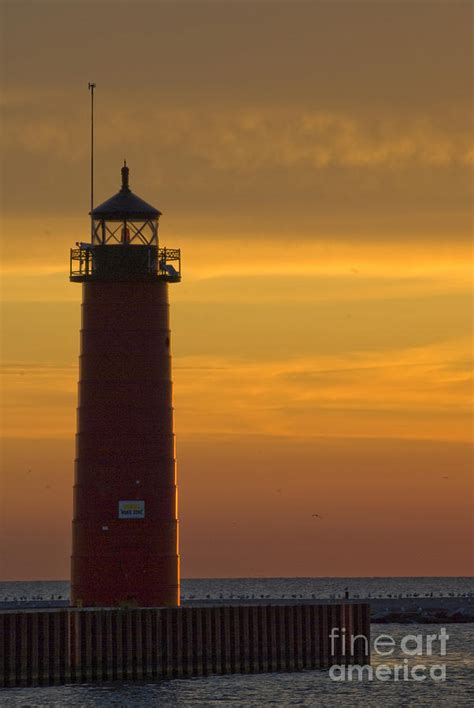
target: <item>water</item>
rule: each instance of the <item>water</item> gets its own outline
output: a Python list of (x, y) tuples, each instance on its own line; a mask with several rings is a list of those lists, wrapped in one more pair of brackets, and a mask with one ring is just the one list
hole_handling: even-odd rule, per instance
[[(470, 686), (473, 666), (472, 646), (474, 631), (472, 624), (451, 624), (446, 627), (449, 637), (446, 656), (441, 657), (435, 643), (434, 656), (408, 657), (409, 666), (424, 664), (426, 677), (423, 681), (407, 680), (369, 681), (333, 682), (327, 671), (308, 671), (286, 674), (234, 675), (145, 683), (130, 683), (51, 687), (6, 689), (0, 692), (0, 707), (32, 707), (94, 706), (106, 708), (110, 706), (133, 707), (157, 706), (161, 708), (195, 706), (241, 706), (251, 708), (270, 705), (285, 706), (299, 705), (303, 706), (385, 708), (404, 706), (451, 706), (458, 708), (474, 704), (474, 694)], [(183, 580), (183, 594), (187, 599), (193, 594), (196, 598), (237, 596), (306, 597), (337, 597), (349, 586), (352, 594), (376, 597), (407, 595), (459, 596), (473, 592), (472, 578), (274, 578), (268, 579), (211, 579)], [(400, 650), (400, 640), (408, 634), (436, 634), (440, 633), (440, 625), (380, 625), (372, 624), (372, 637), (388, 633), (397, 644), (396, 653), (390, 657), (382, 657), (373, 652), (372, 666), (402, 664), (406, 657)], [(14, 597), (68, 596), (68, 582), (0, 583), (0, 600)], [(429, 675), (429, 668), (440, 663), (446, 664), (446, 681), (434, 681)]]
[[(349, 588), (351, 597), (369, 598), (386, 597), (429, 596), (432, 592), (435, 597), (463, 596), (474, 593), (473, 577), (419, 577), (402, 577), (398, 578), (280, 578), (182, 579), (182, 599), (257, 598), (265, 597), (278, 598), (343, 598), (345, 587)], [(34, 581), (26, 582), (10, 581), (0, 583), (0, 601), (10, 599), (67, 599), (69, 595), (69, 581)]]
[[(474, 697), (469, 685), (474, 662), (469, 653), (474, 635), (472, 625), (449, 625), (448, 653), (442, 658), (446, 665), (446, 682), (434, 682), (429, 678), (423, 681), (365, 681), (361, 683), (333, 683), (326, 671), (312, 671), (284, 674), (235, 675), (145, 683), (111, 684), (33, 688), (5, 689), (0, 692), (0, 707), (57, 706), (94, 706), (105, 708), (116, 706), (127, 708), (151, 706), (170, 707), (203, 706), (243, 706), (251, 708), (270, 705), (285, 706), (297, 705), (346, 708), (357, 707), (375, 708), (397, 706), (451, 706), (455, 708), (471, 705)], [(408, 632), (405, 625), (372, 625), (373, 636), (389, 632), (397, 642)], [(441, 628), (437, 625), (412, 626), (408, 629), (410, 633), (437, 634)], [(440, 656), (416, 658), (416, 662), (431, 665), (440, 663)], [(374, 667), (388, 661), (375, 655), (372, 662)]]

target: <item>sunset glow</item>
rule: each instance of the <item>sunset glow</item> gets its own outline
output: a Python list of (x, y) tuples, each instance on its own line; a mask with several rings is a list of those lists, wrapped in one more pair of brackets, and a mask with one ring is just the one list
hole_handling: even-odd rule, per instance
[[(88, 239), (88, 79), (97, 81), (97, 204), (118, 189), (117, 173), (126, 155), (132, 187), (162, 210), (159, 243), (181, 247), (183, 280), (171, 293), (174, 398), (180, 492), (182, 576), (468, 575), (473, 571), (465, 542), (472, 532), (472, 162), (469, 5), (461, 3), (282, 3), (227, 3), (164, 3), (142, 4), (140, 26), (128, 26), (127, 6), (117, 3), (110, 21), (107, 3), (96, 3), (87, 52), (74, 24), (87, 22), (89, 3), (14, 3), (2, 8), (11, 29), (3, 39), (10, 70), (1, 77), (4, 90), (2, 203), (3, 467), (1, 575), (3, 579), (68, 578), (81, 289), (68, 283), (69, 245)], [(159, 42), (147, 43), (146, 26), (158, 26)], [(115, 69), (122, 40), (126, 47), (123, 71)], [(33, 16), (41, 13), (44, 31), (38, 33)], [(102, 35), (105, 20), (114, 24), (114, 33)]]

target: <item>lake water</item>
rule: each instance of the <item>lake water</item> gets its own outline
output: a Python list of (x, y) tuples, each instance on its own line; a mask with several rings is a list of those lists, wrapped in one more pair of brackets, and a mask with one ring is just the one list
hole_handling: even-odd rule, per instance
[[(372, 624), (372, 641), (378, 634), (390, 634), (396, 645), (395, 654), (384, 658), (373, 651), (372, 664), (374, 669), (383, 664), (388, 666), (391, 673), (387, 681), (369, 680), (366, 674), (362, 681), (332, 681), (327, 671), (308, 671), (286, 674), (235, 675), (143, 683), (130, 683), (11, 689), (0, 690), (0, 706), (34, 707), (93, 706), (101, 707), (182, 706), (241, 706), (251, 708), (270, 705), (285, 706), (299, 706), (388, 708), (399, 706), (450, 706), (457, 708), (474, 704), (474, 693), (472, 688), (474, 627), (470, 624), (449, 624), (446, 629), (449, 636), (446, 655), (442, 657), (435, 642), (432, 656), (407, 656), (401, 650), (400, 643), (405, 635), (439, 635), (440, 625), (380, 625)], [(192, 595), (196, 597), (281, 596), (327, 597), (341, 595), (348, 586), (352, 594), (363, 596), (433, 595), (456, 596), (474, 592), (471, 578), (383, 578), (333, 579), (282, 578), (278, 579), (220, 579), (183, 581), (183, 595), (188, 598)], [(0, 598), (67, 596), (68, 584), (64, 582), (36, 583), (1, 583)], [(404, 666), (404, 659), (410, 670), (416, 665), (425, 667), (417, 675), (426, 677), (421, 680), (403, 680), (403, 669), (397, 681), (392, 673), (394, 665)], [(446, 681), (434, 680), (429, 673), (431, 668), (445, 664)], [(440, 669), (434, 669), (435, 678), (440, 675)]]
[[(470, 577), (408, 577), (392, 578), (383, 577), (379, 578), (286, 578), (182, 579), (182, 599), (227, 598), (260, 598), (264, 597), (279, 598), (335, 598), (344, 597), (345, 587), (349, 589), (351, 597), (367, 598), (409, 596), (428, 596), (432, 593), (436, 597), (462, 596), (474, 593), (474, 579)], [(69, 581), (42, 581), (20, 582), (0, 582), (0, 601), (15, 598), (34, 599), (69, 598)]]

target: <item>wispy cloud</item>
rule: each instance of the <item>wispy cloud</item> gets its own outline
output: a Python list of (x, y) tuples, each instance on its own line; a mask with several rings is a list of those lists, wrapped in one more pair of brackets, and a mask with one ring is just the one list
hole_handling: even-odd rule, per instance
[[(238, 434), (282, 436), (286, 438), (311, 437), (394, 437), (411, 439), (470, 440), (473, 388), (470, 341), (466, 338), (422, 347), (413, 347), (382, 352), (368, 352), (310, 356), (261, 362), (208, 356), (179, 356), (175, 358), (175, 396), (177, 431), (181, 437)], [(74, 433), (77, 366), (42, 366), (27, 364), (12, 364), (4, 369), (2, 392), (5, 416), (3, 434), (7, 437), (71, 437)]]
[[(327, 109), (310, 109), (302, 104), (285, 108), (271, 103), (233, 106), (209, 105), (205, 108), (195, 106), (162, 106), (148, 103), (146, 110), (120, 105), (108, 106), (107, 115), (98, 116), (97, 134), (101, 150), (106, 152), (120, 146), (142, 145), (146, 135), (147, 150), (156, 151), (164, 162), (169, 160), (168, 150), (186, 154), (189, 162), (195, 159), (215, 170), (229, 170), (247, 173), (269, 169), (303, 167), (320, 170), (329, 167), (366, 168), (382, 167), (393, 169), (420, 166), (439, 168), (454, 164), (471, 164), (473, 157), (472, 135), (461, 113), (458, 121), (444, 122), (429, 114), (388, 114), (383, 111), (367, 112)], [(16, 93), (5, 105), (2, 144), (6, 147), (31, 153), (46, 154), (68, 162), (87, 159), (88, 147), (84, 127), (87, 123), (87, 114), (83, 107), (78, 114), (74, 107), (60, 104), (58, 96), (50, 102), (30, 99), (27, 111)]]
[[(320, 356), (270, 362), (263, 367), (256, 363), (215, 360), (192, 359), (178, 360), (179, 370), (176, 389), (178, 430), (183, 434), (247, 434), (315, 437), (388, 437), (469, 440), (473, 391), (472, 368), (469, 363), (470, 343), (467, 339), (430, 346), (385, 352), (352, 353), (338, 356)], [(200, 409), (201, 401), (205, 401), (205, 411)]]

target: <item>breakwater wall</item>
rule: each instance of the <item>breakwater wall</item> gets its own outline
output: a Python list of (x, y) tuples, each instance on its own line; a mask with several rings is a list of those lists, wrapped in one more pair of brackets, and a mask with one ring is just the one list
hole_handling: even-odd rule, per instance
[[(233, 673), (251, 673), (326, 668), (333, 664), (366, 664), (369, 660), (368, 652), (370, 627), (369, 605), (361, 603), (341, 604), (254, 605), (141, 609), (65, 609), (0, 613), (0, 686), (5, 687), (122, 680), (147, 680)], [(339, 638), (330, 639), (331, 628), (339, 628), (335, 635), (341, 636), (343, 627), (347, 637), (361, 635), (351, 650), (349, 640), (344, 647)]]

